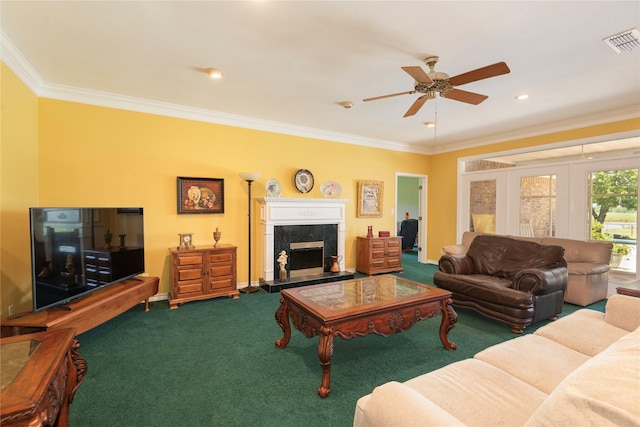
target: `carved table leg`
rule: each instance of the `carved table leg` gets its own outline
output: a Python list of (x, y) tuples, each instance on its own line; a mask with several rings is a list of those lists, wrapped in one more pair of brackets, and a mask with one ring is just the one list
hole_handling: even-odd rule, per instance
[(440, 339), (444, 347), (449, 350), (454, 350), (457, 348), (456, 344), (448, 339), (448, 332), (455, 326), (458, 317), (452, 306), (452, 299), (448, 298), (448, 299), (442, 301), (442, 319), (440, 327)]
[(277, 323), (282, 329), (284, 334), (282, 339), (276, 341), (276, 347), (281, 349), (286, 347), (290, 340), (291, 334), (291, 330), (289, 316), (288, 304), (286, 300), (281, 297), (279, 302), (281, 303), (279, 307), (275, 313), (275, 318)]
[(321, 325), (318, 347), (318, 354), (322, 371), (322, 376), (321, 385), (318, 389), (319, 396), (323, 398), (327, 397), (330, 393), (330, 370), (334, 344), (334, 337), (333, 330)]
[(149, 298), (146, 298), (145, 301), (145, 312), (148, 312), (149, 310)]

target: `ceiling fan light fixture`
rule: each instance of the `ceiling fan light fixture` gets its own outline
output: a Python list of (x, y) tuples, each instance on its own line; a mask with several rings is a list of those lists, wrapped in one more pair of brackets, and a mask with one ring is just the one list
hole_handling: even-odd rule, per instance
[(207, 74), (213, 79), (218, 79), (222, 78), (223, 74), (221, 70), (214, 68), (210, 68), (206, 70)]
[(603, 42), (609, 46), (613, 50), (617, 53), (629, 52), (638, 47), (640, 47), (640, 32), (637, 28), (633, 28), (607, 37), (603, 38)]
[(434, 128), (436, 125), (436, 123), (434, 122), (424, 122), (424, 125), (429, 128)]

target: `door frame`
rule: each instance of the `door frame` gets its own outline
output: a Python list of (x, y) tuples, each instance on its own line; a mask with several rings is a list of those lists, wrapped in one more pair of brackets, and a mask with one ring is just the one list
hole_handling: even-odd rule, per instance
[(427, 229), (426, 225), (427, 221), (428, 203), (428, 175), (400, 172), (396, 172), (395, 185), (395, 197), (394, 218), (394, 225), (396, 220), (398, 209), (398, 201), (397, 197), (398, 193), (398, 177), (405, 177), (418, 178), (419, 191), (418, 212), (418, 262), (428, 264), (426, 246), (427, 248)]

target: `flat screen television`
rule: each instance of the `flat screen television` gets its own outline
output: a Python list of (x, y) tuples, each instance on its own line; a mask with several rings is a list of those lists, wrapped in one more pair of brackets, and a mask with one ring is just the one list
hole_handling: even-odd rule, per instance
[(62, 308), (72, 300), (85, 296), (99, 289), (135, 276), (145, 271), (144, 256), (144, 245), (143, 208), (80, 208), (76, 207), (64, 208), (39, 208), (30, 208), (32, 284), (33, 312), (58, 306)]

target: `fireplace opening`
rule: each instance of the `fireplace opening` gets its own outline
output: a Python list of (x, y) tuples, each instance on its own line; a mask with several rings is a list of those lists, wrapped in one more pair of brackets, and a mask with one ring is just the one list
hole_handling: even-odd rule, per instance
[(289, 264), (291, 278), (318, 274), (322, 274), (324, 270), (324, 241), (314, 241), (312, 242), (300, 242), (290, 243)]

